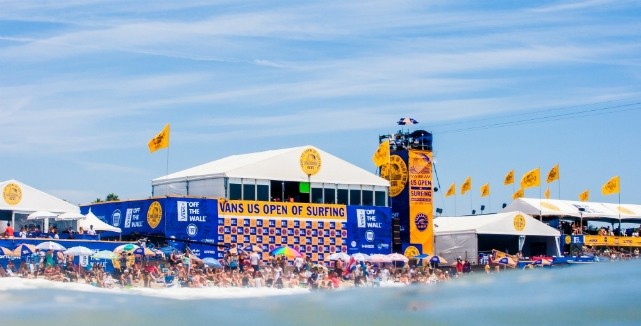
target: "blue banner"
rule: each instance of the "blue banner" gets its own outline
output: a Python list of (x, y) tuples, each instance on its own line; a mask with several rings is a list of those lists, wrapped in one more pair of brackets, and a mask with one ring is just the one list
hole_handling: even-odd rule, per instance
[[(165, 223), (165, 235), (168, 237), (174, 237), (181, 240), (191, 240), (209, 243), (216, 243), (218, 236), (218, 213), (217, 200), (209, 199), (183, 198), (167, 198), (165, 207), (167, 216)], [(195, 244), (190, 244), (189, 246), (192, 252), (201, 258), (210, 257), (216, 258), (217, 251), (215, 246)]]
[(348, 254), (360, 253), (371, 254), (387, 254), (391, 253), (392, 235), (391, 210), (386, 207), (360, 206), (347, 206), (347, 221), (346, 225), (347, 231), (346, 245)]
[[(402, 184), (403, 179), (398, 176), (395, 177), (392, 171), (392, 178), (397, 180), (393, 181), (399, 183), (395, 186), (403, 189), (399, 194), (391, 198), (392, 218), (400, 218), (400, 236), (402, 243), (410, 243), (410, 233), (409, 190), (409, 184)], [(390, 155), (396, 155), (400, 157), (407, 166), (408, 159), (408, 151), (392, 151)], [(403, 172), (403, 169), (398, 169), (397, 172)], [(407, 168), (405, 168), (405, 172), (407, 175)]]
[[(122, 235), (130, 235), (134, 232), (142, 234), (155, 234), (164, 233), (164, 227), (166, 216), (165, 206), (167, 198), (154, 199), (100, 203), (80, 207), (82, 214), (86, 214), (90, 211), (97, 217), (104, 222), (113, 226), (118, 227), (122, 230)], [(103, 236), (112, 235), (119, 235), (112, 233), (110, 234), (103, 234)]]

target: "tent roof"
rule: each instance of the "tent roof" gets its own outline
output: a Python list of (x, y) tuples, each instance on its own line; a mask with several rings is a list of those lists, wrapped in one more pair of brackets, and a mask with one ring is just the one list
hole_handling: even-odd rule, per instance
[[(439, 217), (434, 220), (434, 225), (435, 235), (456, 234), (465, 233), (488, 234), (513, 235), (546, 236), (559, 236), (560, 232), (553, 228), (539, 221), (524, 213), (518, 212), (509, 212), (505, 213), (500, 213), (484, 215), (467, 216), (459, 217)], [(526, 222), (523, 231), (518, 231), (514, 225), (516, 215), (524, 216)]]
[(78, 228), (82, 227), (87, 231), (92, 224), (94, 226), (94, 230), (99, 231), (110, 231), (120, 233), (122, 232), (120, 228), (112, 226), (102, 221), (96, 216), (92, 213), (90, 208), (84, 219), (79, 219), (77, 225)]
[(332, 155), (313, 146), (298, 147), (231, 156), (227, 157), (152, 180), (152, 185), (157, 185), (179, 181), (226, 177), (231, 178), (242, 178), (304, 182), (308, 181), (308, 177), (300, 168), (300, 156), (305, 149), (312, 148), (320, 153), (322, 163), (320, 171), (310, 178), (312, 182), (320, 183), (353, 184), (372, 185), (389, 187), (388, 181), (374, 174)]
[(641, 205), (636, 205), (624, 204), (620, 205), (620, 210), (618, 204), (573, 201), (569, 200), (537, 199), (533, 198), (519, 198), (511, 203), (500, 212), (511, 212), (518, 211), (533, 215), (571, 217), (582, 217), (579, 208), (584, 208), (583, 217), (592, 220), (600, 220), (605, 221), (618, 220), (620, 215), (622, 220), (637, 221), (641, 218)]
[(16, 205), (9, 205), (5, 199), (0, 197), (0, 210), (7, 210), (25, 213), (32, 213), (38, 211), (48, 211), (54, 213), (76, 212), (80, 212), (79, 207), (41, 191), (16, 180), (11, 179), (0, 183), (0, 192), (4, 191), (8, 184), (14, 183), (20, 188), (21, 194), (21, 199)]

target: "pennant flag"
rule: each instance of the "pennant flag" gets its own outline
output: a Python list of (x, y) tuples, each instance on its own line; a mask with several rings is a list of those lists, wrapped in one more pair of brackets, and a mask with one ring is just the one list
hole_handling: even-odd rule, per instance
[(490, 187), (488, 182), (487, 184), (486, 184), (480, 188), (481, 192), (481, 197), (485, 197), (490, 195)]
[(540, 168), (537, 168), (524, 174), (521, 180), (520, 184), (522, 189), (524, 189), (532, 187), (540, 186)]
[(557, 164), (550, 170), (547, 176), (547, 183), (550, 183), (554, 181), (559, 179), (559, 165)]
[(506, 185), (514, 184), (514, 170), (512, 170), (505, 176), (504, 185)]
[(579, 199), (583, 202), (585, 202), (589, 200), (589, 190), (585, 190), (584, 192), (579, 195)]
[(550, 199), (550, 190), (548, 187), (544, 193), (544, 195), (546, 199)]
[(148, 145), (150, 152), (151, 153), (152, 153), (160, 149), (169, 147), (170, 125), (171, 124), (167, 124), (164, 128), (163, 131), (158, 134), (152, 139), (149, 141)]
[(471, 190), (471, 176), (468, 176), (468, 177), (461, 187), (461, 195), (464, 195), (466, 192)]
[(386, 140), (380, 144), (372, 159), (373, 159), (374, 163), (377, 167), (379, 167), (390, 162), (390, 151), (389, 140)]
[(513, 200), (515, 200), (519, 198), (523, 198), (524, 196), (524, 189), (520, 188), (522, 189), (517, 190), (512, 196)]
[(456, 185), (457, 184), (453, 183), (446, 193), (445, 196), (446, 197), (452, 196), (456, 194)]
[(620, 180), (619, 176), (615, 176), (615, 177), (609, 180), (602, 188), (602, 194), (605, 195), (618, 194), (620, 191)]

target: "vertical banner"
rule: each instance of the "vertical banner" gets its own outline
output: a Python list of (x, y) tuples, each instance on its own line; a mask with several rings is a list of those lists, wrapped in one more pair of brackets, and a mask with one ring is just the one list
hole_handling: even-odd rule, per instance
[(409, 188), (410, 243), (415, 244), (420, 244), (422, 247), (422, 252), (433, 256), (434, 250), (433, 245), (434, 241), (433, 230), (432, 174), (432, 153), (428, 151), (410, 150), (408, 159), (409, 171)]

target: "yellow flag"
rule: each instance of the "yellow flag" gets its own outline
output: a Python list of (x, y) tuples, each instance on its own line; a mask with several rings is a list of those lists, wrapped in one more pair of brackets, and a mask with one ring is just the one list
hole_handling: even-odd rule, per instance
[(554, 181), (559, 179), (559, 165), (557, 164), (550, 170), (547, 176), (547, 183), (550, 183)]
[(588, 201), (589, 199), (589, 190), (585, 190), (584, 192), (579, 195), (579, 199), (583, 202)]
[(544, 193), (544, 195), (546, 199), (550, 199), (550, 190), (548, 187)]
[(605, 195), (618, 194), (620, 191), (620, 180), (619, 176), (615, 176), (615, 177), (609, 180), (602, 188), (602, 194)]
[(457, 184), (453, 183), (446, 193), (445, 196), (446, 197), (452, 196), (456, 194), (456, 185)]
[(524, 189), (520, 188), (522, 189), (517, 190), (512, 196), (513, 199), (515, 200), (519, 198), (523, 198), (524, 196)]
[(466, 192), (471, 190), (471, 176), (468, 176), (468, 177), (461, 187), (461, 195), (464, 195)]
[(514, 184), (514, 170), (512, 170), (505, 176), (504, 185), (506, 185)]
[(481, 197), (485, 197), (490, 195), (490, 187), (488, 182), (487, 184), (486, 184), (480, 188), (481, 192)]
[(390, 153), (389, 140), (386, 140), (380, 144), (377, 150), (372, 158), (376, 166), (379, 167), (390, 162)]
[(520, 184), (522, 189), (524, 189), (532, 187), (540, 186), (540, 168), (537, 168), (524, 174), (521, 180)]
[(169, 147), (170, 125), (171, 124), (167, 124), (164, 128), (163, 131), (158, 134), (152, 139), (149, 141), (148, 145), (150, 152), (151, 153), (152, 153), (160, 149)]

